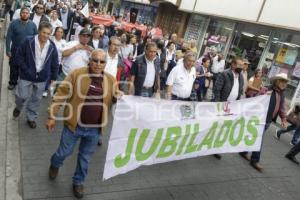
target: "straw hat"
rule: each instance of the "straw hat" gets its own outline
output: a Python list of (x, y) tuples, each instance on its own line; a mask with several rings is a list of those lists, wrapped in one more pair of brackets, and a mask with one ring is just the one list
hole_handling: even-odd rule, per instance
[(279, 80), (283, 80), (288, 82), (289, 80), (289, 79), (286, 73), (280, 73), (272, 77), (271, 78), (270, 80), (272, 81)]
[(245, 64), (249, 64), (247, 65), (252, 64), (247, 60), (249, 59), (243, 59), (243, 63)]

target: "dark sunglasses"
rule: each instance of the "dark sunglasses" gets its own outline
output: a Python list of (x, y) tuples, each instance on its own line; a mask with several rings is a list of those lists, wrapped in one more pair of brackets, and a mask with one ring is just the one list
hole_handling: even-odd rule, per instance
[(105, 64), (106, 62), (106, 60), (100, 60), (92, 58), (91, 60), (95, 63), (100, 64)]

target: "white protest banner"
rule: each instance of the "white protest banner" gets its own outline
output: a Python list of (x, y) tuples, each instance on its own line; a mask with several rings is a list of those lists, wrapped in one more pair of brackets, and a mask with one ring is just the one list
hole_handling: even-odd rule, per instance
[(219, 103), (215, 102), (191, 102), (162, 100), (131, 96), (123, 96), (117, 103), (112, 130), (109, 142), (103, 178), (107, 179), (117, 175), (122, 174), (137, 168), (142, 165), (148, 165), (219, 153), (224, 153), (248, 151), (256, 151), (260, 150), (267, 112), (270, 99), (269, 94), (248, 99), (238, 100), (240, 101)]

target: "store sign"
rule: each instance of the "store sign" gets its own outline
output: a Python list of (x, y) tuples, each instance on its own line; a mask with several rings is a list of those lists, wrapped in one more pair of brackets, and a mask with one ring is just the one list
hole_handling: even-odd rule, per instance
[(247, 151), (256, 151), (260, 150), (267, 112), (270, 99), (269, 94), (248, 99), (244, 99), (233, 102), (195, 102), (171, 101), (131, 96), (124, 96), (117, 103), (106, 159), (103, 178), (107, 179), (119, 174), (123, 174), (144, 165), (150, 165), (184, 159), (219, 153), (229, 153)]

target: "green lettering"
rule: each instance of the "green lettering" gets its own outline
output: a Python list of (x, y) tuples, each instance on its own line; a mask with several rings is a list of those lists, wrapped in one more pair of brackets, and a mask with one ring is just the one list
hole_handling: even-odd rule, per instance
[(129, 162), (133, 148), (134, 143), (136, 135), (138, 129), (137, 128), (131, 129), (128, 139), (128, 141), (124, 158), (123, 159), (121, 154), (115, 157), (114, 162), (115, 167), (120, 168), (124, 166)]
[(218, 148), (223, 146), (226, 141), (228, 137), (229, 132), (233, 122), (232, 120), (225, 120), (214, 142), (214, 148)]
[[(229, 142), (231, 146), (237, 146), (240, 142), (242, 140), (244, 133), (245, 120), (242, 116), (240, 119), (235, 122), (231, 129), (229, 138)], [(235, 140), (234, 136), (236, 131), (236, 129), (239, 124), (239, 129), (238, 136)]]
[(209, 150), (212, 146), (212, 141), (213, 143), (215, 133), (218, 126), (218, 122), (214, 122), (209, 131), (206, 135), (202, 142), (201, 143), (198, 147), (197, 150), (200, 151), (204, 145), (207, 145), (207, 147)]
[(260, 123), (259, 118), (257, 116), (254, 116), (248, 121), (247, 125), (247, 129), (248, 133), (249, 133), (253, 136), (252, 137), (246, 136), (244, 140), (246, 145), (251, 146), (254, 144), (257, 138), (258, 132), (257, 127)]
[[(174, 153), (176, 149), (177, 145), (177, 140), (180, 138), (181, 134), (181, 127), (169, 127), (167, 130), (167, 132), (165, 140), (163, 142), (162, 146), (161, 146), (157, 156), (157, 158), (162, 158), (167, 157)], [(169, 150), (166, 149), (169, 147)]]
[(195, 124), (194, 126), (194, 130), (188, 144), (186, 149), (185, 152), (186, 153), (191, 153), (196, 151), (197, 150), (197, 146), (199, 145), (194, 144), (194, 142), (196, 138), (199, 133), (199, 124)]
[(142, 161), (146, 160), (154, 153), (158, 146), (161, 140), (162, 135), (163, 133), (163, 129), (161, 128), (157, 130), (155, 138), (154, 138), (150, 147), (148, 151), (144, 153), (143, 150), (143, 148), (150, 132), (150, 129), (144, 129), (138, 141), (136, 150), (135, 154), (137, 162), (138, 161)]

